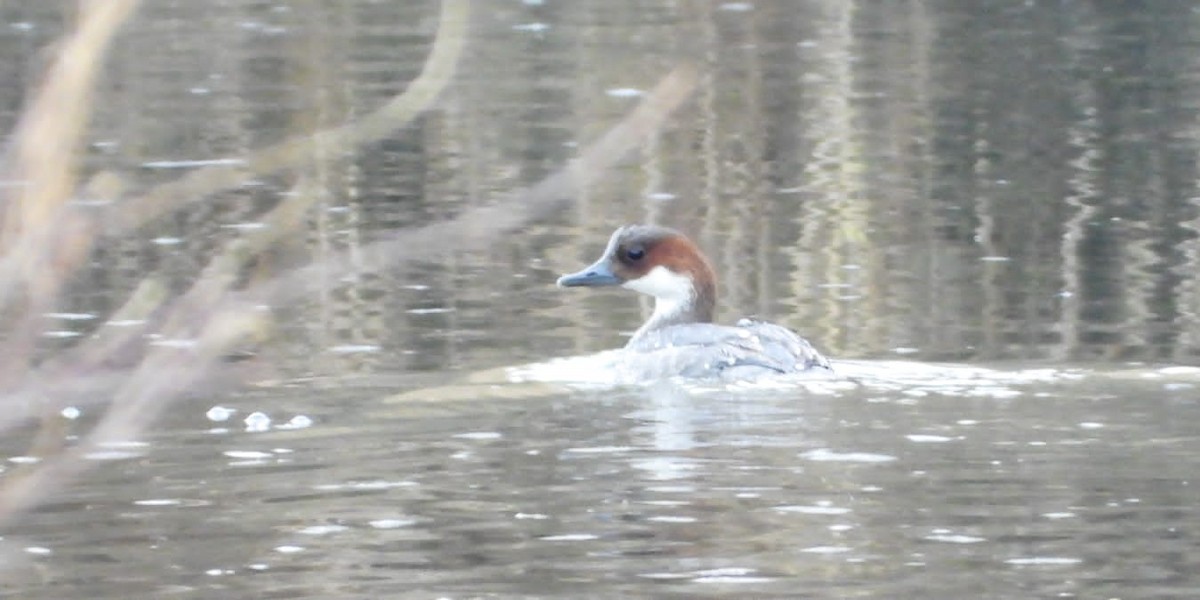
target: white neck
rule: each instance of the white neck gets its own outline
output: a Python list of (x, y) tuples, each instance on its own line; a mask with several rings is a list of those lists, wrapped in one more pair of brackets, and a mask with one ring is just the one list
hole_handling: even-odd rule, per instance
[(657, 266), (640, 278), (628, 281), (622, 286), (655, 297), (655, 306), (652, 315), (636, 332), (631, 341), (637, 339), (649, 331), (676, 323), (688, 321), (694, 308), (695, 294), (692, 280), (689, 276), (677, 273), (662, 266)]

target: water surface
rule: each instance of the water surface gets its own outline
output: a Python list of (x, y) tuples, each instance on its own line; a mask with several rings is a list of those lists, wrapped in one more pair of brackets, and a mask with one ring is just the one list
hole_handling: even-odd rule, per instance
[[(503, 201), (557, 171), (629, 111), (672, 68), (689, 62), (701, 73), (694, 94), (643, 147), (517, 235), (471, 230), (445, 239), (435, 258), (380, 268), (361, 263), (321, 274), (324, 287), (298, 303), (270, 307), (277, 325), (255, 348), (262, 367), (252, 386), (229, 394), (196, 390), (135, 442), (108, 449), (89, 473), (3, 533), (6, 588), (19, 597), (376, 598), (679, 597), (1189, 598), (1197, 587), (1198, 428), (1197, 197), (1200, 12), (1186, 1), (1133, 6), (1038, 2), (487, 2), (472, 3), (465, 49), (450, 86), (423, 117), (379, 140), (340, 152), (313, 152), (302, 167), (259, 176), (101, 245), (47, 328), (47, 348), (69, 346), (92, 332), (149, 272), (183, 289), (223, 243), (257, 227), (265, 210), (302, 192), (320, 195), (303, 229), (246, 273), (249, 280), (379, 239)], [(230, 164), (272, 142), (361, 118), (393, 98), (420, 72), (436, 32), (437, 3), (353, 1), (319, 6), (236, 1), (219, 4), (147, 2), (116, 43), (96, 97), (83, 175), (118, 181), (131, 196), (212, 164)], [(677, 226), (694, 236), (722, 273), (721, 319), (757, 314), (799, 329), (854, 377), (841, 383), (713, 389), (677, 385), (587, 390), (507, 384), (459, 385), (474, 371), (618, 347), (647, 310), (625, 293), (556, 291), (553, 278), (593, 260), (616, 225), (645, 220)], [(69, 23), (59, 2), (0, 7), (0, 120), (11, 130), (44, 48)], [(9, 477), (25, 459), (26, 434), (5, 442)], [(461, 240), (491, 237), (485, 251), (454, 251)], [(84, 431), (97, 413), (86, 405), (70, 433)]]

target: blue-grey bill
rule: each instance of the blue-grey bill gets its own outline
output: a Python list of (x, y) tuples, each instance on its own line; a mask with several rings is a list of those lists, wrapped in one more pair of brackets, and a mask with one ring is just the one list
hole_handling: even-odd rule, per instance
[(612, 272), (606, 261), (600, 261), (578, 272), (561, 276), (557, 281), (557, 285), (561, 287), (590, 287), (619, 285), (623, 282)]

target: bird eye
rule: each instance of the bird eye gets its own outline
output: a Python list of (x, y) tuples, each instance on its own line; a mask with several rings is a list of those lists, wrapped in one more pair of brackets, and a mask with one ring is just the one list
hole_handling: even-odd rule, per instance
[(626, 251), (626, 256), (629, 260), (633, 261), (637, 261), (641, 259), (645, 256), (645, 252), (643, 248), (639, 247), (635, 247), (630, 249)]

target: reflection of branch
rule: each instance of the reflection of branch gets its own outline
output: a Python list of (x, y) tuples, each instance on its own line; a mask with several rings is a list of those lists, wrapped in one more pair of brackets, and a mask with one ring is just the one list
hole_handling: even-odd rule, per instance
[[(113, 36), (137, 5), (137, 0), (80, 3), (77, 27), (64, 40), (41, 86), (32, 98), (14, 133), (9, 168), (14, 179), (22, 182), (5, 207), (1, 244), (6, 255), (0, 267), (0, 306), (10, 310), (12, 323), (0, 352), (5, 357), (0, 379), (14, 387), (18, 381), (37, 381), (26, 377), (40, 331), (43, 313), (53, 306), (64, 283), (90, 251), (93, 238), (91, 229), (81, 217), (62, 210), (76, 187), (81, 142), (88, 123), (95, 78)], [(25, 498), (37, 499), (43, 493), (34, 476), (48, 472), (39, 467), (28, 467), (7, 475), (0, 490), (0, 519), (12, 514), (5, 505), (26, 506)], [(41, 409), (43, 422), (32, 449), (36, 453), (64, 454), (59, 419), (46, 411), (56, 403), (44, 402), (34, 405)], [(35, 483), (24, 492), (15, 490), (33, 479)]]
[(13, 135), (12, 178), (22, 182), (6, 205), (1, 243), (5, 256), (0, 268), (0, 308), (11, 308), (15, 299), (25, 299), (25, 305), (16, 307), (14, 322), (0, 351), (6, 357), (0, 370), (0, 381), (11, 381), (25, 372), (38, 335), (42, 316), (52, 304), (64, 280), (90, 252), (92, 233), (80, 217), (66, 214), (61, 210), (75, 189), (82, 136), (87, 125), (95, 77), (113, 35), (137, 5), (137, 0), (81, 3), (78, 26), (64, 41), (39, 90), (33, 96)]
[(469, 14), (469, 0), (443, 0), (436, 38), (432, 49), (419, 76), (410, 83), (403, 93), (372, 113), (358, 120), (330, 129), (290, 139), (258, 151), (236, 165), (219, 165), (198, 169), (173, 182), (158, 186), (140, 197), (119, 203), (105, 221), (105, 234), (121, 235), (171, 211), (179, 209), (222, 190), (240, 186), (249, 179), (300, 165), (316, 146), (335, 152), (378, 140), (409, 123), (430, 106), (449, 82), (466, 41), (466, 31)]
[[(545, 217), (569, 204), (582, 187), (591, 183), (654, 132), (661, 128), (667, 117), (691, 95), (698, 78), (696, 67), (686, 64), (675, 68), (650, 91), (636, 109), (599, 139), (586, 147), (568, 166), (529, 188), (514, 192), (491, 205), (468, 210), (451, 219), (422, 227), (394, 232), (385, 238), (355, 250), (356, 260), (370, 261), (374, 267), (393, 267), (456, 252), (478, 250), (489, 247), (502, 235), (532, 221)], [(319, 281), (318, 274), (327, 271), (338, 271), (350, 268), (350, 256), (343, 253), (278, 277), (259, 293), (264, 293), (263, 300), (284, 301), (299, 299), (308, 293), (312, 282)]]
[[(69, 449), (50, 443), (37, 446), (41, 462), (0, 478), (0, 522), (8, 521), (87, 466), (86, 455), (113, 442), (137, 437), (172, 400), (199, 387), (209, 393), (244, 367), (224, 364), (220, 358), (244, 338), (260, 332), (270, 314), (255, 307), (265, 304), (275, 306), (304, 298), (316, 272), (341, 269), (349, 258), (342, 253), (236, 292), (236, 284), (249, 261), (299, 229), (316, 195), (305, 191), (280, 202), (262, 220), (270, 226), (227, 243), (185, 293), (173, 296), (159, 281), (149, 277), (109, 321), (128, 320), (127, 327), (102, 326), (97, 334), (50, 358), (23, 378), (14, 378), (6, 399), (36, 398), (43, 413), (42, 440), (62, 440), (55, 426), (58, 408), (79, 395), (80, 391), (48, 382), (69, 380), (86, 382), (94, 396), (112, 395), (112, 402), (97, 424)], [(398, 231), (360, 250), (377, 267), (402, 264), (448, 251), (484, 248), (502, 234), (564, 207), (571, 197), (662, 126), (669, 114), (689, 97), (697, 77), (693, 67), (682, 65), (662, 80), (630, 115), (585, 149), (568, 166), (529, 189), (512, 194), (493, 205), (464, 212), (456, 218), (419, 229)], [(109, 233), (123, 233), (218, 190), (240, 184), (249, 172), (255, 175), (297, 165), (317, 147), (338, 152), (383, 136), (425, 111), (449, 81), (464, 41), (467, 0), (445, 0), (441, 11), (442, 26), (421, 76), (401, 95), (365, 119), (256, 152), (241, 168), (218, 167), (199, 170), (135, 200), (114, 205), (97, 225)], [(29, 246), (50, 258), (72, 230), (53, 229), (43, 236), (22, 235), (21, 242), (38, 241), (52, 247)], [(0, 275), (28, 267), (10, 254), (0, 264)], [(0, 418), (0, 431), (19, 422), (15, 416)], [(39, 312), (29, 313), (23, 321), (36, 325)], [(60, 284), (68, 269), (51, 273)], [(49, 214), (75, 214), (56, 209)], [(153, 334), (158, 344), (145, 341)]]
[[(198, 169), (170, 183), (160, 185), (140, 197), (116, 203), (102, 216), (101, 233), (113, 236), (124, 234), (150, 221), (220, 191), (242, 185), (248, 179), (299, 165), (319, 147), (326, 152), (337, 152), (379, 139), (409, 123), (430, 106), (449, 83), (465, 44), (470, 0), (444, 0), (433, 47), (419, 76), (406, 87), (405, 91), (362, 119), (310, 135), (294, 138), (258, 151), (237, 165), (222, 165)], [(54, 228), (22, 236), (17, 247), (0, 260), (0, 281), (12, 282), (18, 274), (26, 274), (45, 298), (51, 297), (65, 274), (64, 257), (74, 263), (86, 256), (91, 244), (91, 226), (75, 211), (60, 210), (74, 183), (72, 163), (47, 159), (62, 152), (43, 150), (18, 164), (49, 168), (48, 174), (72, 175), (55, 189), (65, 192), (49, 212), (43, 210), (44, 222), (54, 222)], [(49, 81), (25, 120), (39, 127), (24, 126), (19, 140), (33, 141), (59, 139), (71, 131), (62, 126), (53, 128), (59, 115), (51, 111), (49, 120), (39, 106), (58, 108), (72, 97), (61, 92), (65, 88), (90, 93), (91, 77), (77, 81), (87, 84), (85, 91)], [(20, 322), (2, 350), (8, 356), (27, 356), (38, 331), (42, 310), (28, 311), (30, 317)], [(110, 22), (118, 4), (131, 8), (137, 0), (122, 0), (118, 2), (88, 3), (84, 6), (112, 6), (107, 13), (93, 17), (98, 11), (85, 11), (78, 37), (99, 44), (94, 38), (103, 24), (113, 28), (120, 22)], [(0, 365), (0, 383), (18, 380), (23, 363), (12, 361)], [(21, 287), (11, 284), (0, 287), (0, 306), (5, 306)], [(77, 70), (60, 69), (51, 76), (79, 77)], [(300, 211), (294, 206), (281, 207), (280, 219)], [(66, 107), (77, 113), (90, 103), (81, 100)], [(62, 62), (92, 64), (90, 60), (68, 60), (66, 53)], [(76, 49), (80, 44), (68, 43), (63, 48)], [(91, 20), (106, 17), (96, 24)], [(74, 122), (64, 117), (63, 124)]]
[(17, 127), (14, 139), (13, 168), (24, 180), (7, 209), (4, 230), (6, 247), (10, 247), (16, 235), (54, 225), (52, 217), (74, 191), (81, 139), (88, 121), (95, 76), (113, 35), (137, 5), (137, 0), (114, 0), (106, 2), (81, 2), (78, 28), (61, 45), (56, 59)]
[[(14, 177), (27, 183), (9, 207), (5, 227), (6, 256), (0, 263), (0, 277), (10, 284), (0, 289), (0, 306), (13, 300), (26, 284), (30, 297), (5, 346), (9, 400), (37, 397), (44, 422), (33, 449), (46, 454), (40, 464), (8, 474), (0, 485), (0, 520), (7, 520), (33, 504), (53, 487), (84, 468), (86, 454), (107, 443), (136, 437), (169, 401), (208, 379), (229, 347), (260, 327), (265, 314), (227, 299), (239, 271), (253, 256), (298, 227), (313, 197), (284, 201), (264, 219), (276, 227), (227, 245), (184, 296), (169, 299), (155, 279), (146, 279), (116, 318), (127, 318), (131, 312), (142, 317), (135, 326), (93, 337), (47, 361), (35, 373), (23, 373), (40, 329), (40, 316), (54, 302), (64, 280), (91, 249), (92, 229), (81, 214), (62, 209), (75, 188), (77, 151), (85, 124), (96, 68), (114, 31), (136, 4), (136, 0), (81, 3), (80, 26), (63, 44), (58, 61), (22, 121), (15, 140)], [(247, 172), (259, 174), (295, 165), (315, 147), (347, 148), (383, 136), (415, 118), (441, 93), (451, 76), (465, 40), (468, 0), (444, 0), (438, 37), (421, 75), (400, 95), (370, 116), (339, 128), (288, 141), (254, 154), (241, 169), (220, 168), (200, 170), (134, 201), (122, 203), (103, 217), (109, 233), (123, 232), (213, 192), (241, 184)], [(65, 450), (48, 438), (59, 438), (56, 409), (79, 391), (47, 384), (62, 378), (81, 379), (95, 385), (96, 395), (111, 389), (113, 370), (104, 367), (115, 355), (119, 361), (138, 365), (121, 382), (110, 407), (98, 423), (76, 446)], [(144, 335), (153, 330), (151, 314), (163, 314), (157, 334), (180, 345), (145, 347)], [(16, 414), (0, 426), (10, 426), (31, 415)]]
[(185, 341), (192, 332), (185, 322), (200, 318), (206, 325), (192, 344), (158, 347), (121, 384), (110, 407), (95, 426), (75, 445), (43, 457), (41, 463), (12, 473), (0, 483), (0, 522), (9, 521), (23, 510), (30, 508), (55, 487), (84, 470), (87, 465), (87, 456), (112, 444), (129, 440), (143, 431), (169, 403), (213, 375), (221, 355), (234, 342), (241, 338), (248, 324), (240, 321), (247, 319), (250, 312), (212, 314), (204, 300), (209, 293), (218, 291), (198, 284), (191, 294), (179, 301), (175, 313), (176, 326), (168, 331), (173, 340)]

